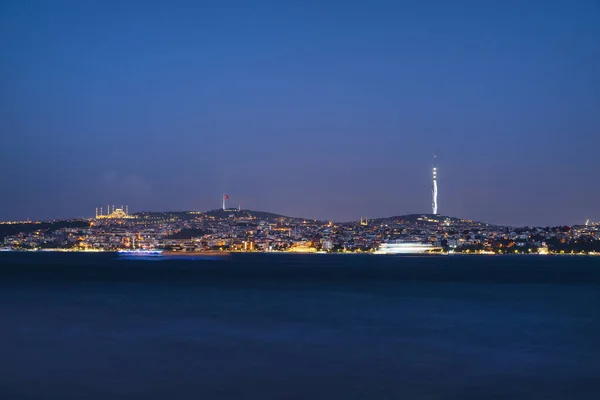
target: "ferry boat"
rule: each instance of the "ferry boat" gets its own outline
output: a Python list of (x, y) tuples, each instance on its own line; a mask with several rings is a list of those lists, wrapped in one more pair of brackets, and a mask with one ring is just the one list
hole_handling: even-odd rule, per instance
[(373, 254), (445, 254), (443, 248), (434, 246), (433, 244), (414, 241), (395, 241), (393, 242), (387, 242), (381, 243), (379, 247), (375, 250)]
[(126, 249), (118, 250), (117, 253), (124, 256), (157, 256), (161, 255), (163, 251), (159, 249), (147, 249), (135, 248), (135, 236), (132, 240), (132, 244), (131, 249)]

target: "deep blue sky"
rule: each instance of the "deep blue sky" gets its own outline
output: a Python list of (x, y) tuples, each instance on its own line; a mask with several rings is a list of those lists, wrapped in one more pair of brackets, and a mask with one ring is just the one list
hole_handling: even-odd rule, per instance
[(0, 219), (92, 216), (96, 206), (129, 204), (131, 210), (205, 210), (219, 207), (222, 192), (231, 195), (231, 204), (292, 215), (336, 220), (430, 212), (431, 162), (434, 151), (438, 157), (441, 214), (509, 224), (581, 224), (587, 216), (600, 221), (599, 151), (600, 147), (600, 2), (595, 0), (411, 1), (45, 1), (5, 0), (0, 3)]

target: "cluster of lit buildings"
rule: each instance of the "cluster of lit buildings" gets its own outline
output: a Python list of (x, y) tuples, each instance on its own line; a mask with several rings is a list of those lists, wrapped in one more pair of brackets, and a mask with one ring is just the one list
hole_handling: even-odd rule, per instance
[(102, 207), (96, 209), (95, 218), (87, 220), (63, 221), (59, 224), (45, 223), (39, 226), (29, 222), (21, 224), (23, 231), (3, 236), (4, 250), (53, 249), (93, 251), (140, 250), (161, 249), (167, 251), (184, 253), (220, 251), (235, 252), (282, 252), (305, 253), (342, 252), (374, 252), (383, 244), (405, 242), (427, 244), (446, 253), (493, 254), (600, 254), (600, 224), (592, 223), (588, 220), (583, 226), (543, 228), (530, 227), (516, 228), (492, 225), (438, 215), (437, 169), (434, 158), (432, 190), (432, 214), (396, 217), (340, 223), (284, 217), (279, 215), (227, 207), (228, 194), (222, 194), (222, 208), (207, 212), (149, 212), (130, 214), (127, 206), (118, 208), (107, 206), (105, 214)]
[(95, 218), (87, 220), (61, 221), (60, 227), (47, 224), (38, 228), (33, 224), (27, 224), (28, 229), (15, 234), (5, 235), (2, 246), (11, 250), (52, 249), (94, 251), (113, 251), (121, 249), (161, 249), (174, 252), (205, 252), (216, 251), (239, 252), (286, 252), (309, 253), (336, 252), (373, 252), (383, 243), (409, 240), (432, 244), (450, 253), (491, 254), (543, 254), (554, 253), (577, 254), (600, 254), (600, 224), (590, 224), (571, 227), (541, 228), (531, 227), (515, 228), (498, 226), (429, 214), (339, 223), (285, 217), (273, 214), (238, 209), (222, 209), (206, 212), (143, 213), (129, 214), (128, 207), (114, 208), (109, 206), (107, 215), (99, 211)]

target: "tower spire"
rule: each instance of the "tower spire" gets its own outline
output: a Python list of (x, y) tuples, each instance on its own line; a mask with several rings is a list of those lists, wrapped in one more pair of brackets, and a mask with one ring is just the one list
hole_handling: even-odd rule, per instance
[(439, 214), (438, 213), (438, 204), (437, 199), (438, 195), (437, 180), (437, 170), (435, 162), (436, 160), (436, 156), (434, 153), (433, 160), (433, 174), (432, 195), (432, 213), (435, 215)]

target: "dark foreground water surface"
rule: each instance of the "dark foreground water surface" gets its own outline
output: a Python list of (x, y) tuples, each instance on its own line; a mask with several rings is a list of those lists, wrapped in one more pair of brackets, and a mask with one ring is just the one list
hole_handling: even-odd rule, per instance
[(335, 255), (238, 255), (216, 260), (193, 259), (125, 260), (111, 254), (28, 254), (4, 253), (0, 255), (0, 399), (380, 399), (600, 399), (600, 257), (484, 256), (391, 257)]

